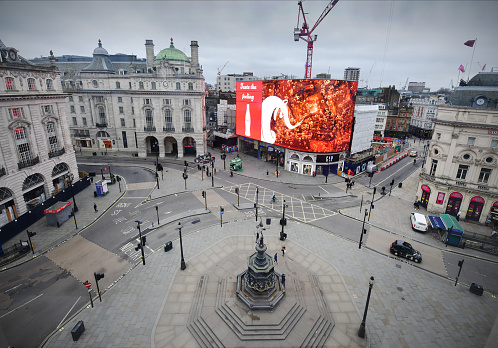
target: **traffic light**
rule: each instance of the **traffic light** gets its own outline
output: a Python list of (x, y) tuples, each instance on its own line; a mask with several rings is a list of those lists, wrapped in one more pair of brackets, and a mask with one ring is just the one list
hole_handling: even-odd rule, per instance
[(239, 194), (239, 189), (237, 186), (235, 189), (235, 193), (238, 194)]
[(373, 195), (375, 195), (376, 191), (376, 187), (374, 187), (373, 190)]
[(146, 236), (142, 236), (142, 243), (145, 247), (146, 243)]
[(138, 243), (136, 248), (135, 246), (135, 251), (137, 251), (141, 249), (141, 243), (139, 243)]
[(220, 207), (220, 214), (223, 214), (224, 212), (224, 208), (222, 207)]
[(28, 230), (28, 236), (31, 237), (35, 236), (37, 233), (35, 232), (29, 232)]
[(280, 225), (282, 226), (286, 226), (287, 222), (287, 219), (281, 218), (280, 221)]
[(94, 273), (94, 276), (96, 280), (97, 281), (104, 278), (104, 274), (102, 273)]
[(462, 261), (458, 261), (458, 266), (461, 267), (463, 266), (464, 260), (460, 260)]
[(206, 196), (206, 191), (202, 191), (202, 197), (205, 198)]
[(188, 163), (185, 159), (184, 164), (185, 165), (183, 166), (188, 167)]
[(390, 184), (392, 187), (394, 184), (394, 178), (393, 178)]

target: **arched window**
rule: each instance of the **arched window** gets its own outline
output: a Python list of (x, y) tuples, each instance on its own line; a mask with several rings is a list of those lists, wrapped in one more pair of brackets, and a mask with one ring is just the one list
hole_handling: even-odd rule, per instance
[(64, 172), (69, 170), (69, 168), (67, 164), (65, 163), (60, 163), (55, 166), (54, 167), (52, 171), (52, 177), (53, 177)]
[(139, 87), (140, 89), (144, 89), (144, 84), (141, 80), (139, 83)]
[(59, 150), (58, 142), (57, 137), (56, 131), (55, 124), (54, 122), (48, 122), (46, 125), (49, 143), (49, 151), (51, 152), (55, 152)]
[(15, 86), (14, 79), (11, 77), (6, 77), (5, 80), (6, 90), (15, 90)]
[(146, 121), (146, 126), (148, 129), (152, 129), (154, 127), (153, 116), (152, 109), (145, 109)]
[(20, 162), (26, 162), (31, 160), (32, 158), (30, 147), (25, 128), (23, 127), (17, 127), (14, 131), (16, 145)]
[(31, 78), (28, 78), (27, 82), (28, 84), (28, 89), (31, 90), (35, 90), (36, 87), (35, 83), (35, 79)]
[(23, 191), (28, 189), (40, 183), (42, 183), (44, 182), (44, 178), (41, 174), (37, 173), (32, 175), (31, 175), (26, 178), (23, 183), (22, 189)]
[(188, 83), (188, 88), (189, 90), (193, 90), (193, 83), (191, 82)]
[(92, 83), (93, 83), (93, 87), (96, 88), (98, 87), (98, 83), (97, 80), (93, 80)]
[(99, 118), (101, 124), (106, 124), (106, 116), (104, 106), (98, 106), (98, 110)]
[(181, 85), (180, 82), (176, 82), (176, 90), (180, 90), (181, 89)]
[(48, 79), (46, 80), (47, 90), (52, 90), (54, 89), (53, 82), (51, 79)]

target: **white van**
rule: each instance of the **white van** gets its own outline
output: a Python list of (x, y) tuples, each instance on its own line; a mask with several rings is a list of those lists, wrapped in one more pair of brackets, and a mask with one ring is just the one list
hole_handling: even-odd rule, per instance
[(416, 230), (424, 232), (428, 230), (428, 226), (426, 218), (423, 214), (412, 212), (410, 217), (412, 226), (413, 229)]

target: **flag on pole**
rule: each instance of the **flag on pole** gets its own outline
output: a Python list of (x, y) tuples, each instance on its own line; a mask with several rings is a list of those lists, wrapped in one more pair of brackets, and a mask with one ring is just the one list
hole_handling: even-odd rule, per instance
[(476, 40), (469, 40), (465, 42), (464, 45), (468, 46), (469, 47), (473, 47)]
[(463, 73), (465, 72), (464, 66), (462, 65), (460, 65), (458, 69), (459, 70)]
[(482, 66), (482, 71), (484, 71), (486, 66), (486, 64), (484, 64), (483, 68)]

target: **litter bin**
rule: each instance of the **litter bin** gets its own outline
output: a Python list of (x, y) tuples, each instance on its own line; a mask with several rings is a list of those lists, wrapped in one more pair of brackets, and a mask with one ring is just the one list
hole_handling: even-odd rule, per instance
[(398, 185), (399, 188), (402, 188), (402, 182), (399, 182)]
[(71, 336), (72, 334), (73, 341), (77, 341), (85, 330), (84, 324), (82, 320), (80, 320), (74, 327), (71, 331)]
[(483, 294), (483, 287), (481, 285), (474, 283), (472, 283), (470, 288), (470, 292), (480, 296), (484, 295)]
[(97, 152), (93, 152), (93, 156), (97, 156)]
[(170, 241), (168, 242), (164, 245), (164, 251), (167, 252), (170, 250), (172, 250), (172, 242)]

